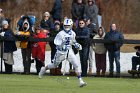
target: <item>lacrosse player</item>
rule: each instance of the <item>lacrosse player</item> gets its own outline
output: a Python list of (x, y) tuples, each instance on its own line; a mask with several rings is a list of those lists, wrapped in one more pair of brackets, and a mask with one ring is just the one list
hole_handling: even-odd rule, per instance
[(75, 71), (79, 80), (80, 87), (86, 86), (87, 85), (86, 81), (85, 83), (81, 77), (81, 74), (79, 68), (78, 70), (78, 65), (77, 63), (78, 61), (75, 54), (74, 53), (72, 49), (72, 45), (74, 45), (74, 47), (78, 50), (82, 50), (82, 48), (80, 44), (76, 42), (75, 38), (76, 34), (75, 33), (72, 29), (73, 23), (72, 19), (65, 19), (63, 25), (64, 30), (60, 31), (56, 36), (54, 40), (54, 45), (55, 43), (57, 51), (56, 53), (53, 61), (54, 61), (53, 63), (49, 64), (45, 67), (42, 67), (40, 72), (39, 73), (39, 78), (43, 78), (41, 77), (45, 74), (46, 70), (50, 69), (55, 68), (63, 61), (67, 59), (74, 67), (75, 69)]

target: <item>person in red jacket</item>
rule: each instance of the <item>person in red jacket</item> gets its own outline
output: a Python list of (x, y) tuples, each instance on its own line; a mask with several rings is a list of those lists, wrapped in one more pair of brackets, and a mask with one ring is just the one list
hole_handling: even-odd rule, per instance
[[(45, 54), (46, 46), (47, 42), (34, 42), (32, 45), (32, 58), (34, 58), (36, 62), (36, 66), (37, 74), (40, 72), (41, 67), (45, 66), (45, 62), (44, 64), (45, 58)], [(35, 38), (46, 38), (48, 33), (49, 32), (45, 30), (40, 28), (41, 27), (37, 27), (36, 30), (35, 34), (32, 36)]]

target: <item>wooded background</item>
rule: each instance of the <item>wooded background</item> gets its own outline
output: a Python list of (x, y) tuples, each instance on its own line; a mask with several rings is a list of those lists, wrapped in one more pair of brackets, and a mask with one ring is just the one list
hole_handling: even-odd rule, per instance
[[(140, 11), (140, 0), (102, 0), (104, 5), (105, 5), (105, 10), (103, 14), (103, 25), (106, 30), (109, 31), (110, 24), (112, 23), (116, 23), (120, 31), (121, 31), (126, 34), (135, 34), (140, 33), (140, 17), (139, 19)], [(16, 21), (21, 15), (28, 14), (32, 14), (36, 16), (37, 18), (37, 24), (39, 23), (42, 17), (42, 14), (47, 11), (51, 11), (52, 8), (54, 3), (54, 0), (0, 0), (0, 8), (2, 8), (6, 17), (10, 18), (12, 20), (11, 24), (14, 29), (15, 23), (16, 25)], [(71, 17), (71, 6), (72, 0), (64, 0), (63, 4), (62, 2), (63, 12), (63, 16), (66, 16)], [(13, 23), (14, 25), (12, 25)]]

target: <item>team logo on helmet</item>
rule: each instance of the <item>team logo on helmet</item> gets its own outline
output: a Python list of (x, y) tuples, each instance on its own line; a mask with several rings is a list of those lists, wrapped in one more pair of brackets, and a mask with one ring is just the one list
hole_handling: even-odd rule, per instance
[(63, 25), (65, 31), (68, 32), (72, 29), (73, 23), (72, 19), (65, 19)]

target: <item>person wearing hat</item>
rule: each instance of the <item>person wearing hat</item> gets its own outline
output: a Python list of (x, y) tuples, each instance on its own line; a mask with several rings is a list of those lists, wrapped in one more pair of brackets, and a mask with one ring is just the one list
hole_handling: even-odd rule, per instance
[[(50, 32), (50, 37), (51, 37), (55, 38), (57, 34), (61, 31), (61, 27), (60, 20), (59, 22), (58, 20), (54, 22), (54, 27)], [(56, 52), (56, 46), (53, 41), (51, 42), (49, 42), (49, 44), (51, 48), (51, 61), (52, 63)], [(50, 73), (50, 74), (55, 75), (56, 74), (60, 74), (61, 73), (61, 69), (62, 63), (61, 65), (60, 63), (59, 68), (52, 69)], [(60, 73), (57, 73), (58, 72)]]
[(42, 19), (40, 24), (41, 28), (45, 29), (49, 31), (51, 30), (52, 27), (53, 29), (53, 25), (50, 19), (50, 13), (49, 12), (45, 12), (43, 15), (43, 19)]
[(3, 11), (4, 10), (0, 8), (0, 33), (2, 30), (2, 23), (4, 20), (8, 21), (8, 25), (9, 24), (11, 20), (7, 18), (5, 18)]
[[(40, 71), (41, 67), (44, 67), (45, 65), (44, 60), (45, 62), (45, 56), (46, 46), (47, 42), (33, 42), (31, 46), (32, 52), (32, 58), (34, 58), (36, 62), (36, 65), (37, 75)], [(48, 33), (45, 29), (42, 29), (42, 28), (38, 26), (35, 30), (35, 33), (33, 34), (33, 38), (46, 38)]]
[(9, 27), (8, 21), (4, 20), (3, 22), (2, 20), (2, 28), (3, 30), (0, 34), (1, 37), (8, 38), (8, 40), (13, 40), (11, 41), (4, 41), (3, 45), (4, 47), (3, 53), (3, 57), (5, 68), (5, 73), (10, 74), (12, 73), (12, 66), (14, 63), (13, 56), (13, 52), (17, 50), (16, 44), (15, 43), (14, 36), (13, 32)]

